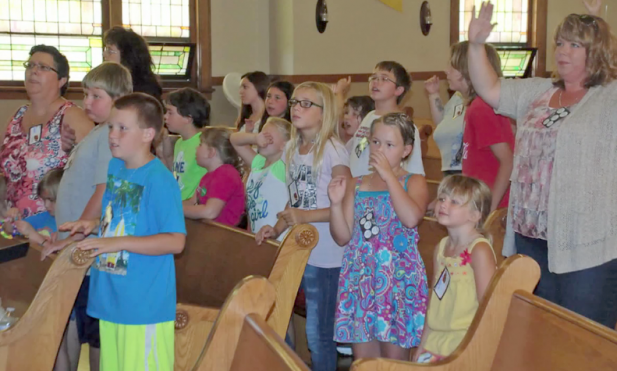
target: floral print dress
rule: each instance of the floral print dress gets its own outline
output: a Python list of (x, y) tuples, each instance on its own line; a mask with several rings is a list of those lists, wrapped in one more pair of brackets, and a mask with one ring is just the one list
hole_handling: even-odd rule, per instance
[[(37, 187), (39, 182), (48, 171), (57, 168), (63, 168), (69, 156), (61, 149), (61, 141), (60, 130), (66, 110), (75, 105), (67, 100), (59, 109), (49, 122), (42, 125), (40, 131), (32, 130), (26, 134), (22, 127), (22, 119), (29, 106), (24, 106), (19, 109), (8, 125), (0, 155), (0, 165), (7, 182), (7, 193), (6, 198), (10, 206), (18, 208), (24, 218), (45, 211), (44, 201), (37, 196)], [(34, 138), (29, 138), (32, 132)]]
[(354, 205), (354, 228), (351, 240), (345, 249), (339, 282), (337, 305), (335, 319), (335, 341), (343, 343), (360, 343), (374, 340), (391, 343), (406, 348), (417, 346), (420, 342), (425, 320), (428, 298), (428, 291), (425, 267), (417, 248), (418, 237), (417, 228), (407, 228), (402, 224), (395, 211), (388, 191), (358, 191), (362, 180), (361, 176), (357, 181)]

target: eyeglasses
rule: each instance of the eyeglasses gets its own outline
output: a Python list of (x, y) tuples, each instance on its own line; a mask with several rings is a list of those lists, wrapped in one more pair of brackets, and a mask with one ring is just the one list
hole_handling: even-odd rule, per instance
[(104, 53), (109, 54), (116, 54), (119, 52), (116, 50), (112, 49), (109, 47), (105, 47), (103, 51)]
[(52, 71), (56, 73), (58, 73), (58, 72), (55, 68), (42, 64), (27, 61), (23, 63), (24, 68), (27, 70), (32, 70), (36, 68), (43, 72), (48, 72)]
[(595, 31), (598, 32), (599, 30), (598, 24), (595, 17), (590, 15), (584, 14), (570, 14), (570, 16), (578, 17), (579, 20), (583, 23), (588, 26), (593, 26)]
[(308, 100), (298, 100), (292, 99), (288, 101), (288, 106), (291, 108), (298, 104), (303, 108), (309, 108), (312, 106), (316, 106), (322, 108), (323, 108), (323, 106)]
[(389, 78), (384, 76), (373, 75), (368, 78), (369, 83), (372, 82), (376, 82), (381, 83), (387, 81), (392, 83), (398, 86), (398, 83), (394, 81)]

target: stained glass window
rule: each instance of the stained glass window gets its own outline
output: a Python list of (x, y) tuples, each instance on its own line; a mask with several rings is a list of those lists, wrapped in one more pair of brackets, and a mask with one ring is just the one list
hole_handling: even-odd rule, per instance
[(54, 46), (67, 56), (71, 67), (70, 76), (72, 81), (80, 81), (90, 69), (102, 62), (102, 13), (101, 0), (0, 0), (0, 80), (24, 80), (24, 69), (22, 63), (28, 59), (30, 48), (35, 45), (42, 44)]
[(524, 77), (526, 71), (532, 58), (533, 54), (532, 50), (503, 50), (498, 50), (499, 57), (500, 56), (503, 74), (506, 77)]
[(164, 76), (185, 76), (189, 67), (191, 48), (190, 46), (170, 45), (156, 45), (150, 44), (149, 47), (155, 68), (155, 73)]
[[(492, 0), (494, 7), (492, 21), (497, 24), (488, 39), (489, 43), (511, 43), (526, 44), (528, 40), (528, 32), (527, 34), (529, 12), (528, 10), (529, 0)], [(483, 0), (460, 0), (459, 15), (459, 40), (463, 41), (468, 39), (468, 29), (469, 23), (472, 17), (472, 11), (474, 4), (478, 12)]]
[(122, 16), (124, 27), (130, 28), (137, 33), (145, 37), (190, 38), (189, 0), (122, 0)]

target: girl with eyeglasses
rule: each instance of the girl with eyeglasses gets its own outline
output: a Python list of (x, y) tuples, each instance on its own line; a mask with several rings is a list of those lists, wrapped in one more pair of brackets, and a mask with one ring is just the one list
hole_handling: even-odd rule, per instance
[(302, 285), (306, 299), (306, 330), (308, 345), (311, 352), (312, 370), (336, 370), (337, 357), (336, 344), (334, 340), (334, 318), (338, 280), (342, 261), (343, 249), (335, 243), (330, 233), (329, 223), (330, 217), (330, 203), (327, 193), (328, 184), (334, 177), (350, 178), (348, 153), (336, 134), (339, 116), (333, 91), (325, 84), (313, 82), (304, 82), (297, 87), (289, 104), (291, 108), (292, 124), (290, 139), (282, 157), (286, 163), (287, 170), (286, 183), (289, 194), (289, 202), (286, 209), (278, 214), (278, 221), (275, 226), (263, 226), (256, 236), (256, 241), (260, 243), (267, 238), (276, 238), (289, 227), (298, 224), (309, 223), (316, 227), (319, 233), (319, 242), (312, 251), (304, 273)]

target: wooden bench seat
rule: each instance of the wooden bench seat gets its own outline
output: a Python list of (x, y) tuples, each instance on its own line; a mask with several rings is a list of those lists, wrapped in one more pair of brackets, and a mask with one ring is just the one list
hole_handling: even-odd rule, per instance
[(85, 273), (93, 260), (88, 257), (89, 253), (74, 249), (74, 245), (67, 247), (56, 257), (40, 262), (41, 247), (33, 244), (29, 249), (25, 257), (0, 264), (0, 293), (4, 307), (12, 306), (16, 308), (15, 315), (20, 318), (13, 326), (4, 331), (0, 331), (0, 371), (49, 370), (53, 367), (64, 330)]
[(318, 232), (312, 225), (299, 225), (293, 227), (282, 242), (270, 240), (259, 246), (255, 243), (254, 235), (243, 230), (222, 225), (217, 223), (196, 221), (186, 219), (187, 237), (185, 250), (175, 257), (176, 265), (178, 306), (177, 306), (175, 356), (176, 370), (192, 370), (203, 351), (208, 336), (223, 304), (236, 285), (246, 276), (257, 275), (267, 277), (274, 287), (276, 296), (274, 308), (266, 318), (268, 324), (279, 336), (284, 337), (288, 326), (297, 292), (311, 251), (318, 241)]
[[(439, 371), (462, 370), (487, 371), (548, 371), (617, 370), (617, 332), (534, 295), (527, 291), (519, 290), (513, 294), (498, 346), (495, 352), (490, 349), (476, 349), (480, 352), (467, 355), (465, 351), (457, 357), (450, 357), (443, 361), (428, 366), (401, 362), (392, 362), (384, 360), (360, 360), (351, 370), (377, 370), (399, 371), (429, 370)], [(483, 362), (477, 362), (476, 358), (481, 358)]]
[[(485, 297), (480, 304), (473, 321), (466, 335), (457, 349), (446, 359), (427, 367), (434, 367), (445, 364), (451, 364), (451, 368), (444, 368), (439, 370), (472, 370), (476, 371), (489, 370), (498, 347), (505, 326), (509, 308), (514, 292), (521, 290), (532, 293), (540, 278), (540, 269), (537, 263), (529, 257), (521, 255), (514, 255), (503, 262), (493, 277), (486, 292)], [(426, 367), (408, 362), (402, 362), (380, 359), (357, 360), (352, 366), (352, 370), (360, 371), (377, 370), (400, 371), (414, 370)]]
[(226, 371), (230, 370), (239, 371), (308, 371), (307, 367), (293, 351), (287, 346), (279, 335), (266, 323), (265, 319), (275, 303), (276, 292), (274, 287), (266, 278), (251, 276), (241, 281), (229, 296), (223, 306), (211, 332), (200, 358), (199, 363), (195, 368), (196, 371)]

